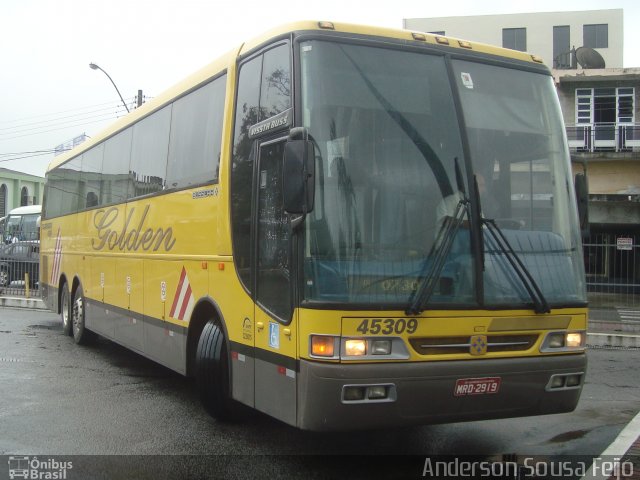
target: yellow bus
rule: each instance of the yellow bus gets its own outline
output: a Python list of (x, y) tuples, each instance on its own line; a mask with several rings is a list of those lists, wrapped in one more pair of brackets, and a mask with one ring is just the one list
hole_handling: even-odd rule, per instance
[(219, 419), (234, 417), (242, 403), (299, 428), (313, 430), (359, 429), (569, 412), (576, 407), (585, 378), (587, 306), (576, 199), (562, 119), (551, 74), (537, 56), (425, 33), (324, 22), (305, 22), (285, 26), (244, 44), (112, 125), (107, 131), (54, 160), (47, 172), (41, 239), (41, 285), (45, 302), (61, 316), (64, 331), (81, 345), (99, 334), (184, 375), (194, 376), (205, 408)]

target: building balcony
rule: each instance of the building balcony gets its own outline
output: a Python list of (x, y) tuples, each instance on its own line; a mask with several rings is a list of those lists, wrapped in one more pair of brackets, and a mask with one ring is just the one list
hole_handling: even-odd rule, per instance
[(566, 129), (569, 147), (572, 154), (591, 153), (626, 153), (637, 152), (640, 159), (640, 124), (632, 123), (599, 123), (595, 124), (566, 125)]

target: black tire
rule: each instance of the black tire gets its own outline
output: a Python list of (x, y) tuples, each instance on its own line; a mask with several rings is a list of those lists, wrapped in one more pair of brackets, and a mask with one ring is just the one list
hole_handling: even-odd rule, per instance
[(60, 312), (62, 324), (62, 330), (65, 335), (72, 336), (73, 332), (72, 325), (72, 319), (71, 304), (70, 295), (67, 282), (65, 282), (62, 286), (60, 298)]
[(86, 305), (82, 287), (78, 286), (73, 295), (73, 300), (71, 312), (72, 312), (72, 332), (75, 343), (81, 345), (86, 345), (90, 343), (95, 339), (96, 335), (92, 332), (86, 329), (85, 323)]
[(222, 421), (237, 421), (239, 404), (230, 397), (230, 368), (227, 344), (223, 330), (211, 319), (205, 326), (200, 336), (196, 353), (195, 366), (195, 379), (200, 398), (206, 410), (215, 418)]

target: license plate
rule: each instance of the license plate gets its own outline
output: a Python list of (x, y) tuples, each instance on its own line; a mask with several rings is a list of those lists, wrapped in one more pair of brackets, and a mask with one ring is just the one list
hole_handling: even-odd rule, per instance
[(498, 393), (501, 382), (501, 377), (487, 377), (485, 378), (476, 378), (458, 379), (455, 386), (454, 395), (459, 396), (475, 395), (494, 394)]

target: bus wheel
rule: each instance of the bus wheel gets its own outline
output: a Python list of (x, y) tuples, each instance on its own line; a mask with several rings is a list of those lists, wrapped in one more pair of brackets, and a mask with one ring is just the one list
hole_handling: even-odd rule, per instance
[(81, 345), (85, 345), (91, 342), (95, 337), (94, 333), (86, 329), (85, 324), (85, 316), (86, 308), (85, 299), (83, 293), (82, 286), (78, 286), (73, 296), (73, 301), (71, 313), (72, 315), (72, 330), (75, 343)]
[(230, 390), (229, 359), (226, 342), (223, 330), (211, 319), (205, 326), (200, 336), (196, 352), (195, 367), (195, 376), (197, 388), (202, 402), (206, 410), (218, 420), (227, 421), (236, 419), (238, 404), (230, 397)]
[(60, 304), (61, 302), (61, 309), (60, 307), (63, 332), (64, 334), (70, 336), (72, 335), (72, 321), (71, 316), (70, 295), (66, 281), (62, 286)]

